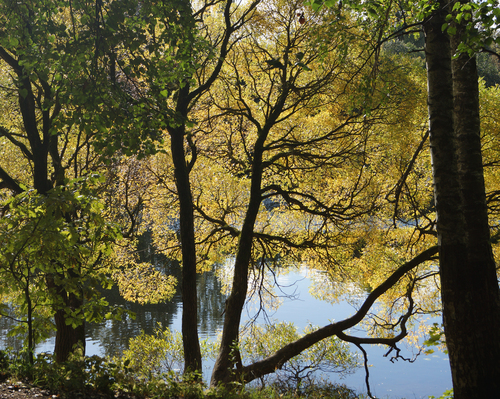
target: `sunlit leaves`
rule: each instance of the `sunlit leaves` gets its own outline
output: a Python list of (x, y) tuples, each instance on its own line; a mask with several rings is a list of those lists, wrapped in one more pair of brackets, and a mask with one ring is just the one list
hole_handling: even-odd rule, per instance
[[(85, 179), (76, 179), (64, 186), (54, 189), (46, 195), (41, 195), (32, 189), (15, 197), (8, 202), (6, 212), (0, 220), (0, 250), (1, 264), (0, 273), (4, 282), (2, 289), (6, 290), (16, 297), (15, 301), (22, 305), (19, 309), (23, 318), (28, 301), (43, 312), (49, 308), (53, 311), (62, 308), (67, 312), (67, 321), (73, 325), (80, 325), (84, 316), (89, 320), (101, 320), (103, 316), (102, 310), (107, 304), (96, 290), (97, 285), (108, 286), (108, 277), (101, 272), (111, 252), (113, 244), (120, 236), (120, 231), (114, 224), (106, 221), (103, 216), (103, 207), (95, 196), (95, 188), (99, 181), (98, 176)], [(47, 277), (73, 295), (85, 295), (86, 303), (82, 309), (69, 309), (61, 302), (56, 292), (45, 287)]]
[(434, 323), (430, 329), (428, 334), (429, 338), (424, 341), (424, 345), (430, 349), (426, 349), (426, 354), (431, 354), (435, 351), (431, 347), (439, 346), (441, 350), (447, 353), (447, 352), (444, 340), (444, 334), (443, 325), (438, 325), (438, 323)]
[(125, 269), (115, 272), (113, 276), (119, 288), (121, 296), (128, 301), (142, 304), (147, 303), (158, 303), (171, 299), (175, 292), (176, 279), (172, 276), (167, 276), (157, 270), (149, 263), (140, 263), (136, 264), (121, 265)]
[[(334, 372), (343, 375), (353, 372), (358, 365), (358, 358), (350, 352), (348, 344), (344, 343), (334, 336), (316, 344), (281, 366), (279, 374), (284, 374), (286, 378), (300, 384), (300, 380), (310, 375), (311, 370)], [(240, 349), (243, 357), (254, 363), (273, 354), (285, 345), (298, 339), (301, 335), (292, 323), (280, 322), (275, 324), (260, 326), (256, 325), (252, 327), (242, 335)], [(314, 331), (315, 327), (309, 326), (304, 330), (303, 334)]]
[(500, 159), (499, 147), (500, 133), (498, 118), (494, 117), (500, 108), (499, 86), (487, 88), (482, 84), (480, 86), (480, 104), (483, 160), (487, 202), (489, 213), (489, 221), (491, 230), (493, 251), (496, 259), (500, 258), (499, 235), (499, 228), (500, 224), (499, 213), (499, 181), (498, 166)]
[[(155, 329), (154, 334), (148, 335), (143, 332), (136, 337), (130, 340), (128, 349), (124, 351), (123, 355), (120, 360), (126, 365), (136, 378), (147, 380), (178, 371), (183, 368), (183, 351), (182, 334), (178, 331), (172, 331), (167, 327), (163, 328), (160, 323)], [(200, 344), (203, 357), (211, 356), (215, 351), (216, 342), (205, 339)]]
[[(500, 37), (498, 34), (498, 25), (500, 21), (500, 11), (498, 0), (487, 0), (478, 2), (462, 2), (458, 1), (454, 3), (450, 13), (446, 19), (447, 23), (443, 25), (442, 29), (446, 31), (451, 35), (461, 34), (461, 41), (457, 49), (457, 55), (461, 53), (466, 53), (471, 56), (479, 52), (484, 48), (489, 48), (493, 45), (500, 45)], [(457, 25), (462, 25), (463, 31), (457, 34)]]
[(130, 340), (129, 345), (129, 349), (125, 350), (122, 359), (134, 372), (137, 377), (145, 379), (152, 378), (149, 376), (160, 376), (161, 374), (171, 372), (182, 368), (183, 354), (182, 336), (180, 332), (171, 331), (169, 328), (162, 329), (161, 325), (155, 329), (154, 335), (147, 335), (143, 332), (135, 338)]

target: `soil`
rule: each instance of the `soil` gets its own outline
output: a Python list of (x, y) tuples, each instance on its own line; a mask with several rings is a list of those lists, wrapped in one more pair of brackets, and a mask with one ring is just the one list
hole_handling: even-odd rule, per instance
[(8, 381), (0, 384), (0, 398), (5, 399), (9, 398), (14, 399), (42, 398), (57, 398), (57, 395), (52, 395), (49, 391), (45, 390), (20, 382), (12, 382)]
[(128, 399), (132, 399), (131, 396), (121, 393), (117, 393), (106, 395), (96, 392), (74, 392), (54, 393), (42, 388), (31, 385), (31, 384), (19, 381), (10, 381), (8, 380), (0, 383), (0, 399), (31, 399), (35, 398), (66, 399), (107, 399), (111, 398)]

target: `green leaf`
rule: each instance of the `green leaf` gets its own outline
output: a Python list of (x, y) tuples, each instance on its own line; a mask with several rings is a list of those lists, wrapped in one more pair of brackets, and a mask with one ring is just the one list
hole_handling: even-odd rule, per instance
[(305, 64), (301, 62), (299, 62), (296, 64), (304, 70), (307, 71), (312, 71), (312, 69)]

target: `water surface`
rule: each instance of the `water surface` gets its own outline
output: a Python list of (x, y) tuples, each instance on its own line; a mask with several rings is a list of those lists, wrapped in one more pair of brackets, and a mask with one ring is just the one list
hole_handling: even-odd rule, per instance
[[(448, 360), (445, 354), (437, 352), (431, 355), (421, 355), (412, 363), (402, 361), (392, 362), (385, 355), (387, 348), (365, 346), (369, 356), (370, 370), (370, 383), (373, 394), (385, 398), (426, 398), (430, 395), (438, 396), (451, 387), (451, 375)], [(143, 330), (150, 335), (160, 322), (162, 326), (180, 331), (182, 308), (180, 293), (176, 293), (175, 297), (168, 303), (152, 305), (138, 305), (124, 301), (115, 288), (106, 294), (111, 304), (121, 304), (136, 313), (135, 320), (129, 317), (121, 321), (107, 321), (101, 324), (87, 325), (87, 355), (111, 356), (118, 355), (127, 348), (129, 339), (138, 335)], [(350, 316), (355, 312), (355, 308), (346, 302), (334, 304), (319, 300), (312, 296), (309, 291), (312, 286), (311, 274), (305, 268), (277, 276), (280, 289), (273, 290), (282, 304), (277, 309), (260, 315), (257, 321), (263, 323), (278, 320), (292, 322), (301, 330), (308, 324), (323, 326), (331, 320), (340, 320)], [(199, 330), (201, 338), (216, 337), (221, 329), (224, 305), (226, 297), (221, 292), (221, 284), (213, 271), (198, 276), (197, 288), (199, 293)], [(331, 374), (332, 381), (342, 383), (360, 392), (366, 392), (364, 370), (360, 369), (340, 381), (337, 374)], [(9, 322), (4, 318), (0, 318), (0, 327), (2, 334), (0, 345), (3, 347), (15, 345), (14, 341), (5, 337)], [(256, 302), (249, 304), (242, 318), (246, 321), (253, 317), (256, 306)], [(52, 351), (54, 344), (53, 337), (38, 347), (36, 351)], [(179, 274), (178, 265), (170, 264), (164, 266), (167, 273)], [(204, 376), (209, 378), (212, 362), (208, 361), (205, 365)], [(412, 357), (412, 352), (403, 346), (402, 356)], [(363, 331), (353, 332), (359, 336)], [(352, 351), (359, 350), (353, 346)]]

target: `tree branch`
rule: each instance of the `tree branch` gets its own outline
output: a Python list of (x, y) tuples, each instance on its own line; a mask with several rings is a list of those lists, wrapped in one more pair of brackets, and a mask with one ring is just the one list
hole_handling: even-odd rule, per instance
[(32, 161), (33, 159), (33, 155), (30, 150), (26, 147), (24, 143), (21, 142), (14, 138), (14, 136), (9, 130), (2, 126), (0, 126), (0, 136), (6, 137), (9, 141), (21, 150), (22, 152), (26, 157), (27, 158)]
[(7, 188), (11, 190), (16, 194), (20, 194), (24, 191), (20, 186), (17, 181), (12, 178), (1, 166), (0, 168), (0, 189), (5, 188)]
[[(390, 202), (394, 203), (393, 224), (396, 227), (396, 220), (398, 212), (400, 198), (402, 191), (404, 185), (410, 173), (413, 169), (413, 167), (423, 147), (429, 136), (429, 130), (427, 130), (421, 140), (412, 158), (408, 164), (405, 171), (397, 183), (386, 196), (386, 199)], [(389, 199), (389, 196), (393, 194), (395, 199)]]
[(285, 346), (267, 358), (244, 367), (240, 370), (235, 370), (234, 378), (238, 381), (242, 381), (249, 382), (264, 375), (272, 373), (286, 362), (295, 356), (323, 339), (336, 335), (342, 335), (343, 331), (352, 327), (361, 322), (375, 301), (398, 282), (404, 275), (422, 263), (432, 258), (439, 250), (439, 246), (434, 246), (421, 253), (411, 260), (400, 267), (394, 272), (380, 285), (369, 294), (365, 301), (356, 314), (339, 322), (332, 323), (306, 335), (295, 341)]

